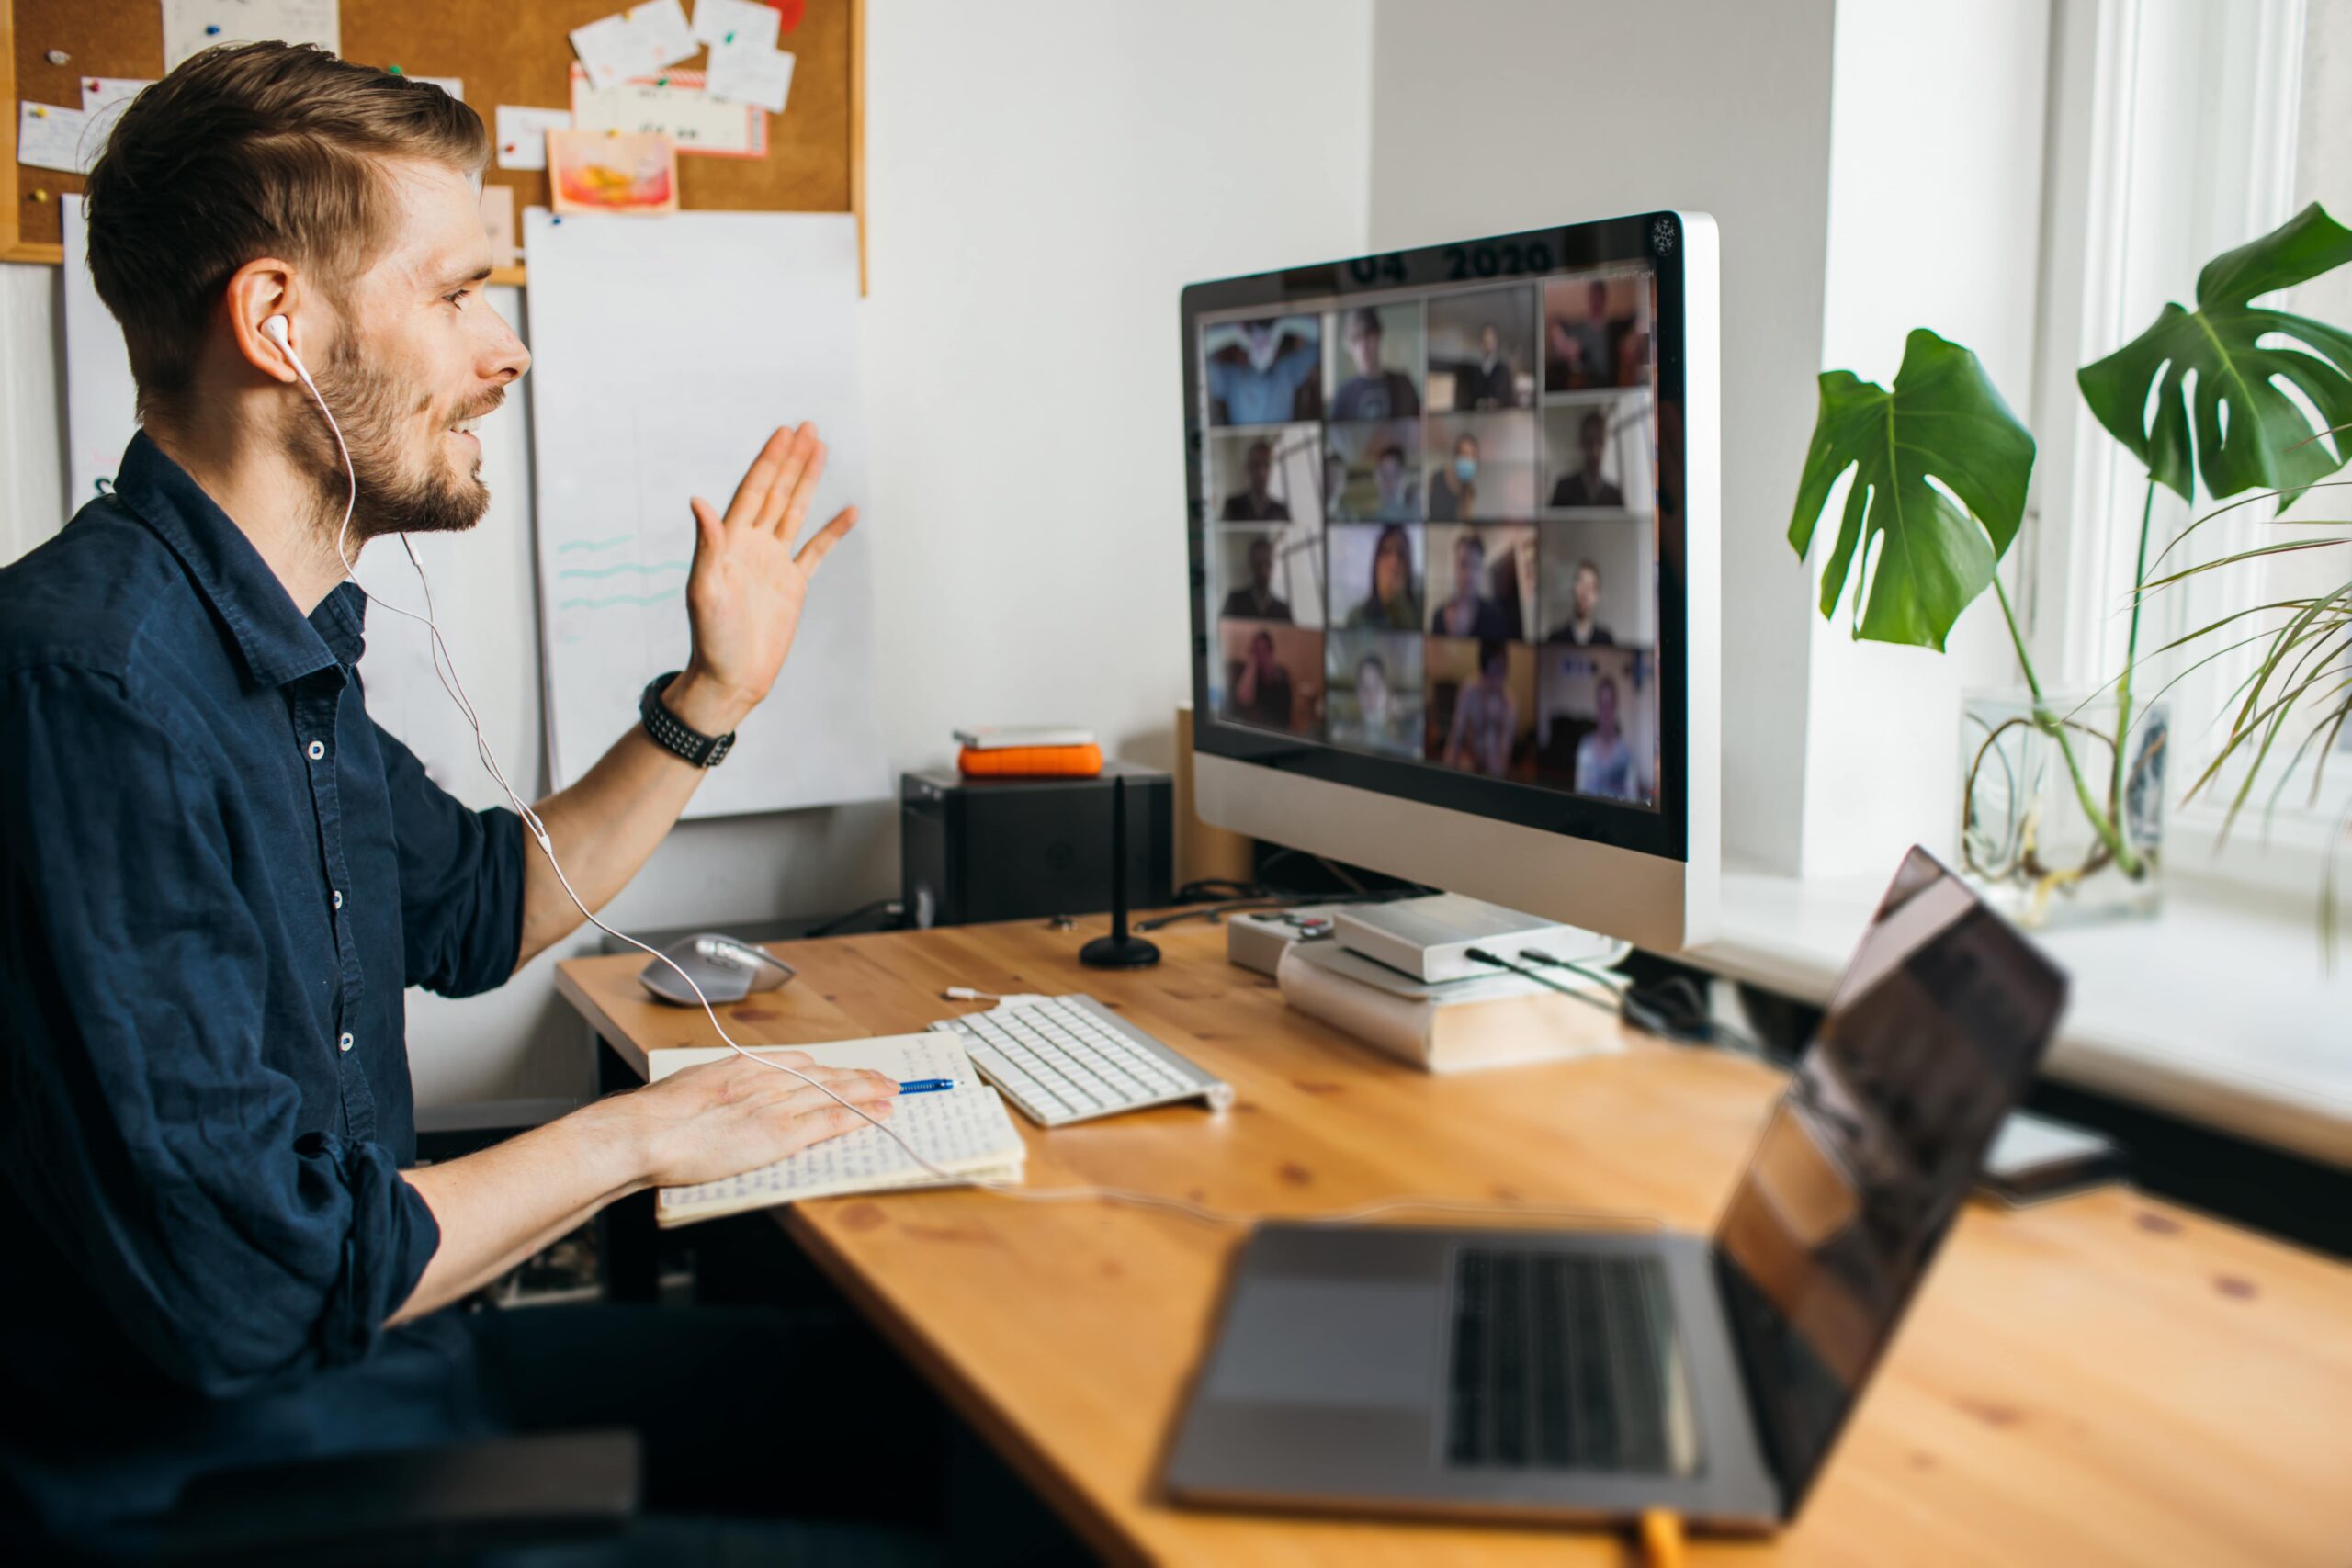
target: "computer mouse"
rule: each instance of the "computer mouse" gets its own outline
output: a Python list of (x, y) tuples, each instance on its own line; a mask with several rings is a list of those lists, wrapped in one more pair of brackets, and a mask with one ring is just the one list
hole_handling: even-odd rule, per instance
[(639, 976), (643, 987), (657, 998), (683, 1006), (700, 1006), (700, 1001), (678, 971), (683, 968), (712, 1004), (737, 1001), (756, 991), (776, 988), (795, 976), (796, 971), (758, 946), (722, 934), (707, 932), (679, 940), (662, 950), (671, 963), (659, 958), (650, 960)]

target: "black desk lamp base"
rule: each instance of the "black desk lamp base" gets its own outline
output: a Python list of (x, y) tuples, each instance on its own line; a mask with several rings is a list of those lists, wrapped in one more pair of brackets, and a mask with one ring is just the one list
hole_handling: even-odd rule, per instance
[(1156, 944), (1129, 933), (1126, 889), (1127, 837), (1125, 829), (1125, 776), (1115, 774), (1113, 780), (1112, 928), (1110, 934), (1089, 942), (1080, 949), (1080, 961), (1088, 966), (1111, 969), (1136, 969), (1157, 964), (1162, 956)]
[(1094, 939), (1083, 945), (1080, 956), (1082, 964), (1096, 968), (1130, 969), (1148, 966), (1160, 961), (1160, 950), (1148, 939), (1116, 933)]

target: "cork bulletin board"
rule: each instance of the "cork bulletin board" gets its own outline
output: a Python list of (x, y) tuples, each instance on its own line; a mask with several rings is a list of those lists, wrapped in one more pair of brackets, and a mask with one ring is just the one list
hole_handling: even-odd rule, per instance
[[(859, 213), (863, 272), (863, 85), (864, 0), (808, 0), (801, 22), (777, 41), (797, 57), (786, 111), (770, 118), (768, 155), (752, 159), (682, 155), (678, 160), (681, 205), (688, 209), (848, 211)], [(161, 75), (163, 43), (158, 0), (0, 0), (0, 261), (62, 264), (59, 208), (83, 186), (81, 175), (18, 164), (16, 145), (18, 100), (76, 107), (83, 76), (152, 78)], [(343, 57), (413, 74), (461, 78), (466, 101), (493, 130), (497, 104), (564, 108), (571, 104), (570, 29), (623, 8), (628, 0), (341, 0)], [(515, 188), (515, 209), (548, 205), (548, 185), (545, 171), (499, 169), (494, 159), (484, 179)], [(495, 281), (525, 283), (524, 267), (498, 273)], [(66, 63), (51, 63), (51, 51), (63, 51)]]

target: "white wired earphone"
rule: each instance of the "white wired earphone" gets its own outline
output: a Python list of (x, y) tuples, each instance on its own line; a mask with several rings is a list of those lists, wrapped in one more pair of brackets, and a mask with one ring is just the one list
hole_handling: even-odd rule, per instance
[[(895, 1128), (797, 1067), (759, 1055), (734, 1041), (695, 978), (667, 954), (600, 919), (576, 893), (560, 863), (545, 823), (510, 783), (487, 739), (477, 712), (468, 697), (434, 615), (431, 586), (412, 542), (403, 532), (400, 540), (424, 593), (423, 615), (383, 599), (359, 582), (345, 544), (356, 507), (356, 475), (338, 422), (289, 340), (289, 322), (284, 314), (274, 314), (261, 322), (261, 332), (276, 344), (325, 417), (345, 467), (349, 491), (334, 547), (345, 577), (374, 604), (427, 627), (435, 675), (473, 731), (478, 758), (535, 840), (568, 897), (594, 927), (669, 965), (692, 990), (721, 1040), (736, 1054), (760, 1065), (793, 1075), (890, 1137), (916, 1165), (944, 1185), (970, 1187), (1030, 1202), (1106, 1201), (1166, 1210), (1211, 1224), (1248, 1226), (1259, 1218), (1161, 1194), (1100, 1186), (1041, 1189), (947, 1171), (924, 1156)], [(1417, 1196), (1386, 1199), (1321, 1215), (1284, 1216), (1295, 1222), (1341, 1224), (1395, 1211), (1503, 1213), (1532, 1218), (1563, 1217), (1657, 1229), (1664, 1224), (1656, 1216), (1556, 1206), (1493, 1203)], [(950, 996), (970, 988), (953, 987)]]

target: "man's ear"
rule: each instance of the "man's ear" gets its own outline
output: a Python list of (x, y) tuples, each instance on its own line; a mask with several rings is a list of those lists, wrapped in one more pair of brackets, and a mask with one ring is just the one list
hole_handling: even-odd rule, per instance
[(237, 354), (257, 372), (280, 383), (295, 384), (300, 378), (291, 359), (263, 330), (263, 323), (273, 316), (286, 315), (296, 354), (303, 353), (304, 334), (300, 276), (291, 265), (276, 257), (265, 257), (244, 265), (232, 274), (223, 293), (227, 322)]

